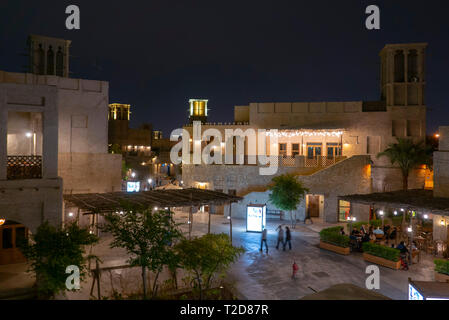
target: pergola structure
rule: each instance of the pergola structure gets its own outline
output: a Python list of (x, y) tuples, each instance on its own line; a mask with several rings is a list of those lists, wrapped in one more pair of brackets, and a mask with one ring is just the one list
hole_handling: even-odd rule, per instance
[(342, 196), (339, 196), (338, 199), (354, 203), (369, 205), (373, 205), (389, 207), (403, 208), (408, 210), (423, 211), (445, 216), (449, 216), (449, 198), (439, 198), (433, 197), (433, 190), (414, 189), (416, 190), (398, 191), (367, 194), (358, 194)]
[(137, 192), (121, 192), (99, 193), (76, 194), (64, 195), (64, 201), (70, 206), (76, 207), (83, 211), (84, 214), (92, 214), (113, 212), (125, 209), (130, 205), (134, 205), (151, 208), (156, 207), (164, 208), (181, 207), (191, 207), (207, 205), (221, 205), (230, 204), (242, 200), (242, 197), (231, 195), (216, 191), (192, 188), (185, 189), (174, 189), (156, 190)]

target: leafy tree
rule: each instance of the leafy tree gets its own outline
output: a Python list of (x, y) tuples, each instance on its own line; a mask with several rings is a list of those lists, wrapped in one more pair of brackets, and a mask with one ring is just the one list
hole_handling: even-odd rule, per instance
[(193, 274), (195, 285), (199, 293), (199, 299), (202, 300), (204, 290), (210, 289), (211, 283), (215, 275), (218, 273), (224, 274), (227, 269), (245, 250), (241, 247), (236, 247), (231, 244), (228, 234), (206, 234), (204, 236), (190, 240), (185, 239), (178, 243), (175, 248), (179, 258), (180, 266)]
[(122, 154), (122, 152), (121, 148), (119, 144), (113, 144), (108, 148), (109, 153), (116, 154)]
[(302, 183), (297, 180), (294, 175), (290, 174), (283, 175), (277, 176), (272, 179), (273, 184), (268, 189), (272, 191), (269, 196), (269, 200), (277, 207), (283, 210), (289, 211), (290, 213), (292, 227), (294, 227), (292, 211), (296, 209), (305, 195), (309, 191), (307, 188), (303, 187)]
[(122, 163), (122, 177), (124, 181), (128, 180), (128, 174), (130, 173), (131, 167), (131, 166), (127, 164), (125, 160), (123, 158)]
[(72, 223), (60, 228), (50, 225), (47, 221), (38, 227), (37, 232), (31, 236), (31, 241), (25, 239), (19, 243), (19, 247), (30, 264), (30, 271), (35, 273), (38, 293), (39, 297), (44, 299), (53, 298), (56, 294), (66, 291), (66, 280), (68, 276), (65, 271), (68, 266), (73, 265), (78, 266), (80, 271), (80, 281), (83, 280), (86, 274), (86, 263), (85, 250), (84, 246), (93, 244), (98, 242), (98, 238), (87, 230), (79, 228), (76, 223)]
[(125, 248), (131, 256), (128, 261), (133, 266), (140, 266), (142, 271), (143, 291), (143, 298), (146, 299), (147, 295), (146, 270), (154, 271), (155, 275), (152, 287), (152, 297), (154, 298), (157, 293), (157, 283), (158, 277), (165, 264), (171, 267), (176, 264), (175, 253), (172, 247), (173, 242), (178, 239), (182, 238), (182, 234), (178, 229), (169, 211), (160, 210), (153, 212), (149, 209), (135, 206), (127, 209), (123, 214), (113, 213), (104, 215), (106, 224), (100, 227), (102, 231), (111, 233), (114, 239), (110, 244), (111, 248), (118, 247)]
[(397, 138), (398, 142), (390, 144), (384, 151), (377, 154), (377, 158), (385, 156), (389, 159), (392, 165), (398, 165), (402, 174), (403, 186), (403, 190), (408, 190), (408, 179), (410, 171), (418, 165), (426, 165), (431, 167), (432, 153), (430, 148), (424, 146), (422, 141), (418, 143), (414, 143), (411, 139)]

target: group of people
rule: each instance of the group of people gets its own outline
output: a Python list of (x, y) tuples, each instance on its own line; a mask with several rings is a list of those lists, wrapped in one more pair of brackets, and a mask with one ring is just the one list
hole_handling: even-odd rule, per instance
[[(389, 225), (385, 225), (382, 230), (380, 227), (376, 228), (375, 230), (373, 226), (370, 226), (368, 230), (366, 229), (365, 225), (362, 225), (359, 231), (357, 228), (353, 228), (349, 236), (358, 249), (361, 249), (363, 242), (375, 242), (378, 237), (386, 240), (387, 244), (391, 240), (396, 239), (397, 233), (397, 228), (395, 227), (391, 228)], [(343, 226), (341, 229), (341, 234), (345, 234)]]
[[(292, 247), (291, 242), (291, 232), (289, 227), (287, 226), (285, 227), (285, 231), (282, 227), (282, 225), (280, 225), (275, 229), (278, 233), (276, 248), (277, 249), (279, 249), (279, 246), (282, 245), (284, 252), (286, 249), (287, 243), (290, 251)], [(260, 249), (261, 253), (263, 250), (263, 246), (265, 243), (266, 253), (268, 253), (267, 236), (267, 230), (265, 227), (262, 232), (261, 244)]]

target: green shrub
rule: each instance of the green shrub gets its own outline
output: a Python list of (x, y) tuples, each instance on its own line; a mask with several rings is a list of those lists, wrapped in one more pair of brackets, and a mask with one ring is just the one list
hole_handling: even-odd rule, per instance
[(440, 259), (436, 259), (434, 260), (435, 266), (435, 271), (439, 273), (449, 275), (449, 260)]
[(394, 216), (390, 218), (392, 222), (393, 226), (401, 226), (403, 219), (403, 217), (401, 216)]
[(368, 229), (370, 225), (374, 227), (374, 228), (381, 227), (382, 225), (382, 221), (380, 220), (372, 220), (369, 222), (364, 221), (356, 222), (352, 223), (352, 227), (355, 228), (360, 229), (362, 225), (366, 225), (364, 226)]
[(340, 234), (340, 231), (342, 227), (329, 227), (331, 228), (327, 228), (320, 231), (320, 240), (324, 242), (332, 244), (337, 246), (344, 247), (344, 248), (349, 247), (349, 236)]
[(374, 227), (374, 228), (381, 227), (382, 225), (382, 220), (371, 220), (370, 223), (370, 225)]
[(395, 262), (399, 261), (400, 254), (400, 250), (393, 248), (373, 243), (368, 242), (364, 242), (366, 243), (363, 243), (363, 251), (366, 253), (379, 257), (392, 261), (396, 261)]

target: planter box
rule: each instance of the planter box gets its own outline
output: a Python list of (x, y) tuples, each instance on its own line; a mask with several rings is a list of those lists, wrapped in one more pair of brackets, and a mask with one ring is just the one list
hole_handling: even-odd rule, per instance
[(443, 274), (435, 271), (435, 281), (440, 282), (449, 282), (449, 275)]
[(338, 253), (339, 254), (345, 255), (349, 255), (350, 253), (350, 248), (348, 247), (342, 247), (331, 244), (326, 242), (320, 241), (320, 248)]
[(400, 260), (396, 262), (394, 261), (389, 260), (376, 256), (367, 253), (363, 253), (363, 256), (364, 260), (370, 262), (396, 270), (400, 269), (401, 265), (401, 264)]

